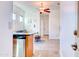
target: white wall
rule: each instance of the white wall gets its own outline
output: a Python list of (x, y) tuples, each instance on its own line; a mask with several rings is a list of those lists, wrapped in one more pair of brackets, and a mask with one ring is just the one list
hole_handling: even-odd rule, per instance
[(53, 6), (51, 6), (50, 10), (51, 8), (51, 11), (49, 15), (49, 39), (59, 39), (60, 35), (60, 11), (59, 6), (55, 5)]
[(13, 8), (12, 7), (12, 2), (7, 2), (9, 1), (5, 2), (1, 2), (0, 0), (0, 57), (11, 57), (12, 55), (12, 53), (13, 49), (12, 51), (13, 46), (12, 42), (13, 44), (12, 37), (12, 32), (11, 29), (12, 31), (11, 26), (12, 14), (13, 10), (12, 12)]
[(66, 2), (61, 2), (60, 5), (60, 18), (61, 24), (60, 22), (61, 26), (60, 39), (60, 50), (61, 54), (60, 52), (61, 56), (68, 57), (73, 57), (74, 55), (73, 51), (71, 46), (74, 41), (74, 38), (73, 33), (76, 28), (77, 23), (76, 25), (77, 15), (77, 6), (76, 2), (72, 1), (74, 2), (70, 1), (71, 2), (64, 1)]
[[(28, 8), (32, 8), (30, 10), (26, 12), (25, 19), (25, 26), (28, 31), (31, 32), (35, 33), (38, 32), (40, 33), (40, 18), (39, 11), (37, 10), (32, 10), (35, 8), (30, 7)], [(34, 25), (35, 23), (35, 27), (34, 29)], [(30, 13), (27, 13), (28, 12)]]
[(18, 7), (14, 5), (13, 6), (13, 13), (16, 14), (16, 18), (17, 19), (13, 20), (13, 31), (24, 30), (24, 18), (22, 22), (20, 22), (20, 16), (24, 17), (24, 11)]

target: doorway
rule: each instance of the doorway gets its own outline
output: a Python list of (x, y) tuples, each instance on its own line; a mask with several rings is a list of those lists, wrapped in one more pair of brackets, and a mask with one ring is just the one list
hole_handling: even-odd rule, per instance
[(43, 39), (41, 40), (46, 40), (46, 37), (48, 41), (49, 33), (49, 14), (43, 13), (44, 14), (40, 14), (40, 28), (41, 36)]

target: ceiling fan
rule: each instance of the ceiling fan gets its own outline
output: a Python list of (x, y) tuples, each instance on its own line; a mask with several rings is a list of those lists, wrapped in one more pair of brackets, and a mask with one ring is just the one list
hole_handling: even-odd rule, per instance
[(43, 4), (44, 3), (41, 3), (40, 10), (40, 14), (45, 13), (50, 13), (50, 9), (49, 8), (45, 8)]

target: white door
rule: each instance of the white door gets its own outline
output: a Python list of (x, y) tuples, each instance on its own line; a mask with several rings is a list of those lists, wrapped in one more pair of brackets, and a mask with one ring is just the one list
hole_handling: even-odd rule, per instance
[(76, 39), (77, 47), (78, 47), (76, 51), (75, 52), (75, 57), (79, 57), (79, 16), (78, 18), (79, 14), (79, 2), (77, 2), (77, 9), (78, 7), (77, 12), (77, 32), (78, 34)]
[(1, 2), (0, 0), (0, 57), (11, 57), (12, 55), (12, 50), (13, 52), (12, 48), (13, 48), (12, 42), (13, 44), (12, 37), (12, 32), (11, 29), (12, 31), (11, 27), (12, 15), (13, 8), (12, 7), (12, 2), (7, 1), (3, 1)]
[(66, 57), (74, 57), (74, 50), (73, 52), (72, 46), (71, 46), (75, 39), (74, 36), (74, 31), (76, 28), (76, 19), (77, 21), (76, 15), (77, 17), (76, 11), (77, 13), (76, 8), (76, 2), (74, 1), (63, 1), (65, 2), (61, 2), (60, 5), (60, 21), (61, 19), (60, 24), (61, 28), (60, 33), (60, 50), (61, 56)]

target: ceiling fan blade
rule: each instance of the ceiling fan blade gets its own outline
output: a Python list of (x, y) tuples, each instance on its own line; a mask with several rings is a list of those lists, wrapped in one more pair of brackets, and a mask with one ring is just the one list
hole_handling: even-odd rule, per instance
[(50, 10), (44, 10), (44, 12), (46, 12), (50, 13)]
[(44, 9), (44, 11), (50, 11), (50, 9)]
[(48, 8), (46, 9), (44, 10), (51, 10)]
[(44, 12), (49, 11), (51, 10), (44, 10)]

